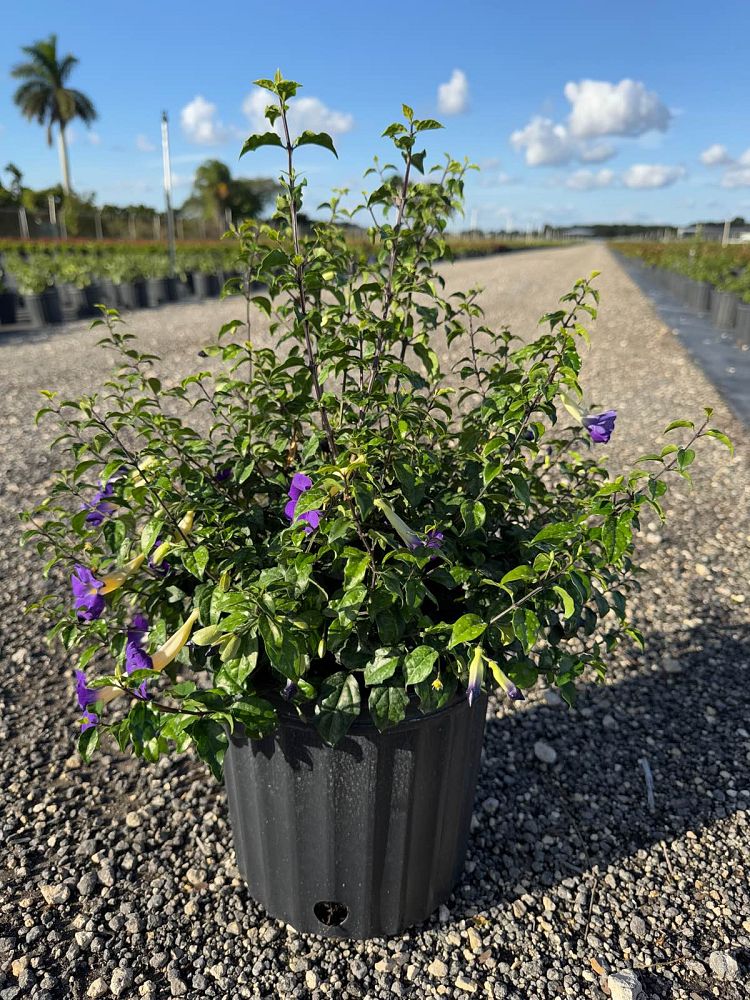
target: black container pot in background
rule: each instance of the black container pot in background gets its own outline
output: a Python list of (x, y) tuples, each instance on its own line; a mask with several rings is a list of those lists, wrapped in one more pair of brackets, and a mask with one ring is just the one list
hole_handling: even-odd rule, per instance
[(41, 295), (45, 319), (48, 324), (59, 324), (63, 322), (63, 315), (60, 303), (59, 293), (57, 287), (48, 287)]
[(167, 283), (165, 278), (148, 278), (145, 282), (145, 303), (148, 308), (155, 308), (168, 301)]
[(63, 322), (72, 322), (77, 320), (86, 314), (85, 296), (82, 290), (72, 285), (66, 284), (57, 286), (60, 308), (62, 315)]
[(463, 870), (481, 753), (487, 698), (482, 695), (471, 708), (464, 695), (442, 710), (426, 717), (416, 714), (381, 734), (369, 721), (357, 720), (335, 749), (325, 745), (310, 724), (285, 711), (278, 732), (260, 741), (249, 741), (234, 730), (225, 759), (225, 779), (238, 865), (253, 895), (270, 913), (302, 932), (359, 939), (396, 934), (424, 920), (449, 896)]
[(219, 285), (216, 275), (202, 272), (193, 272), (193, 290), (196, 297), (200, 299), (212, 297), (216, 297), (219, 293)]
[(742, 344), (750, 347), (750, 302), (739, 302), (737, 306), (735, 333), (738, 341)]
[(28, 316), (28, 320), (31, 326), (36, 329), (43, 329), (48, 323), (45, 307), (44, 297), (44, 293), (30, 293), (23, 296), (23, 306)]
[(689, 278), (689, 284), (687, 292), (686, 303), (692, 308), (701, 312), (707, 312), (710, 308), (711, 293), (712, 287), (710, 283), (706, 281), (697, 281)]
[(17, 293), (10, 291), (0, 292), (0, 324), (9, 325), (16, 323), (17, 311)]
[(118, 301), (115, 283), (110, 279), (99, 279), (98, 285), (100, 290), (101, 298), (97, 301), (109, 308), (117, 308), (117, 301)]
[(123, 282), (115, 285), (118, 308), (123, 309), (135, 309), (143, 307), (145, 303), (145, 282), (140, 280), (129, 282)]
[(99, 311), (96, 306), (103, 303), (105, 298), (103, 287), (98, 281), (84, 288), (86, 315), (91, 316), (99, 315)]
[(734, 293), (714, 289), (711, 296), (711, 317), (715, 326), (724, 329), (731, 329), (735, 324), (737, 313), (737, 308), (738, 300)]

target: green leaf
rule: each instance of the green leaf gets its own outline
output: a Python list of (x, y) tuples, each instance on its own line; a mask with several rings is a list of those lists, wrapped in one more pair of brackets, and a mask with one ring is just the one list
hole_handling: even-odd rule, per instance
[(388, 685), (380, 685), (373, 688), (370, 692), (368, 700), (368, 707), (373, 721), (378, 730), (382, 732), (387, 728), (400, 722), (405, 717), (409, 696), (403, 687)]
[(188, 571), (199, 579), (202, 579), (209, 557), (208, 549), (204, 546), (198, 546), (196, 549), (183, 552), (181, 557), (183, 564)]
[(426, 679), (432, 671), (433, 667), (439, 656), (438, 650), (426, 645), (420, 645), (406, 655), (404, 663), (404, 672), (407, 685), (416, 685)]
[(319, 697), (315, 707), (315, 725), (322, 739), (331, 746), (336, 745), (346, 733), (360, 712), (360, 694), (358, 682), (354, 674), (342, 672), (337, 672), (324, 680), (321, 686)]
[(372, 661), (366, 665), (364, 672), (364, 681), (367, 686), (381, 683), (391, 678), (398, 668), (400, 661), (400, 654), (388, 648), (381, 648), (375, 651)]
[(347, 549), (345, 552), (347, 559), (344, 571), (344, 588), (348, 589), (362, 583), (370, 563), (370, 557), (369, 553), (355, 549)]
[(530, 566), (526, 565), (519, 565), (505, 574), (502, 578), (501, 584), (506, 585), (511, 582), (519, 580), (530, 581), (534, 579), (536, 574)]
[(466, 500), (462, 502), (460, 510), (465, 527), (465, 533), (472, 533), (482, 527), (485, 521), (486, 515), (486, 511), (484, 505), (481, 501), (470, 500)]
[(274, 730), (278, 722), (277, 714), (272, 704), (265, 699), (249, 694), (231, 706), (231, 714), (244, 728), (249, 739), (260, 739)]
[(537, 615), (529, 609), (519, 608), (514, 612), (512, 621), (514, 633), (521, 644), (525, 652), (529, 652), (535, 642), (541, 626)]
[(717, 429), (712, 428), (704, 432), (704, 436), (711, 437), (719, 441), (729, 449), (731, 455), (734, 456), (734, 447), (732, 442), (726, 434)]
[(576, 534), (577, 528), (575, 525), (566, 523), (553, 523), (547, 525), (538, 532), (531, 541), (531, 545), (537, 544), (544, 541), (558, 542), (566, 540)]
[(675, 420), (670, 423), (665, 429), (663, 433), (665, 434), (675, 429), (680, 428), (685, 428), (694, 429), (694, 422), (687, 420)]
[(222, 725), (214, 720), (207, 718), (202, 718), (195, 721), (186, 728), (195, 746), (199, 757), (207, 763), (215, 779), (220, 782), (222, 780), (224, 756), (228, 745), (228, 737)]
[(194, 645), (201, 646), (209, 646), (215, 643), (224, 633), (224, 627), (220, 624), (214, 624), (200, 629), (192, 633), (191, 640)]
[(297, 138), (294, 144), (295, 148), (305, 145), (316, 145), (327, 149), (331, 152), (338, 158), (338, 155), (334, 146), (333, 141), (330, 135), (324, 132), (318, 133), (306, 130)]
[(151, 519), (144, 527), (141, 533), (141, 551), (144, 555), (150, 553), (157, 539), (163, 531), (164, 524), (162, 519)]
[(279, 135), (273, 131), (268, 131), (267, 133), (255, 134), (246, 139), (242, 147), (240, 154), (240, 158), (246, 154), (264, 146), (274, 146), (283, 148), (283, 144)]
[(452, 648), (461, 643), (469, 642), (483, 634), (488, 626), (475, 614), (468, 613), (462, 616), (453, 624), (450, 641), (449, 642), (449, 648)]
[(261, 262), (259, 269), (261, 271), (267, 271), (273, 268), (286, 266), (289, 262), (289, 256), (281, 250), (277, 248), (267, 253)]
[(78, 751), (84, 762), (89, 764), (100, 742), (100, 735), (98, 726), (94, 726), (81, 733), (78, 739)]
[(564, 616), (566, 619), (571, 617), (575, 611), (575, 604), (568, 592), (558, 585), (556, 585), (551, 589), (562, 599), (564, 610)]

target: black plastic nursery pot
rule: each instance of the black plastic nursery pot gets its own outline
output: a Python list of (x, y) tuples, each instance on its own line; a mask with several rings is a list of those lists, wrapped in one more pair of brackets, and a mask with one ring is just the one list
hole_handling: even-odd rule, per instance
[(168, 301), (167, 280), (163, 278), (148, 278), (145, 282), (146, 307), (150, 308), (154, 308)]
[(211, 297), (216, 297), (219, 293), (219, 283), (216, 275), (202, 272), (193, 272), (192, 276), (193, 280), (192, 282), (194, 295), (200, 299)]
[(737, 306), (735, 333), (738, 341), (742, 344), (750, 347), (750, 303), (740, 302)]
[(0, 324), (9, 325), (16, 323), (17, 311), (17, 296), (15, 292), (8, 291), (6, 292), (0, 292)]
[(735, 324), (737, 312), (737, 298), (732, 292), (713, 290), (711, 298), (711, 314), (713, 322), (718, 328), (731, 329)]
[(121, 282), (115, 286), (117, 295), (118, 304), (118, 308), (131, 309), (142, 308), (145, 304), (145, 283), (142, 279), (130, 282)]
[(63, 320), (65, 322), (72, 322), (88, 314), (83, 290), (72, 285), (63, 284), (58, 286), (59, 302)]
[(365, 717), (354, 722), (346, 737), (333, 749), (322, 742), (312, 724), (287, 710), (280, 711), (281, 725), (272, 736), (250, 741), (235, 729), (225, 759), (225, 779), (238, 865), (253, 897), (273, 916), (306, 933), (357, 939), (394, 935), (427, 919), (450, 894), (463, 870), (481, 754), (487, 699), (483, 694), (471, 707), (463, 695), (441, 710), (424, 716), (414, 710), (402, 723), (382, 733)]

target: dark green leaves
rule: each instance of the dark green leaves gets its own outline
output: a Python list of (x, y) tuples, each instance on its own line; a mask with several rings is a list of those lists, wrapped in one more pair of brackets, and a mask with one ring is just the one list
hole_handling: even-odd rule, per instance
[(294, 144), (295, 148), (306, 145), (315, 145), (330, 150), (338, 159), (338, 155), (334, 146), (333, 141), (330, 135), (326, 133), (317, 133), (307, 130), (302, 133), (297, 139)]
[(430, 646), (422, 645), (417, 647), (406, 655), (404, 663), (404, 672), (407, 685), (416, 685), (423, 681), (431, 674), (434, 666), (439, 657), (438, 651)]
[(372, 659), (364, 669), (364, 681), (368, 686), (381, 683), (391, 678), (399, 667), (401, 657), (399, 652), (386, 648), (379, 648), (374, 654)]
[(465, 614), (458, 619), (454, 624), (452, 628), (449, 644), (450, 649), (462, 643), (469, 642), (477, 638), (483, 634), (487, 627), (485, 623), (475, 614)]
[(513, 630), (517, 639), (519, 640), (525, 652), (529, 652), (536, 642), (541, 626), (541, 624), (535, 612), (527, 608), (519, 608), (514, 613), (512, 619)]
[(339, 742), (360, 713), (360, 691), (355, 675), (338, 672), (325, 679), (321, 685), (320, 694), (315, 707), (315, 724), (318, 732), (323, 740), (332, 746)]
[(368, 700), (368, 707), (373, 721), (380, 732), (391, 726), (395, 725), (404, 718), (408, 702), (408, 695), (403, 687), (388, 685), (379, 685), (371, 689)]
[(253, 152), (262, 147), (267, 146), (283, 147), (282, 141), (279, 135), (274, 131), (270, 131), (265, 133), (253, 135), (246, 139), (241, 149), (240, 158), (249, 152)]

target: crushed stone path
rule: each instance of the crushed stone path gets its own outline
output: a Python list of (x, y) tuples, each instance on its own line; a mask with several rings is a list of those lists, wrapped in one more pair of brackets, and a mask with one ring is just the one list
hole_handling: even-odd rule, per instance
[[(651, 449), (669, 419), (700, 418), (706, 404), (737, 445), (733, 461), (717, 443), (706, 443), (695, 465), (695, 492), (682, 485), (670, 496), (668, 527), (648, 518), (640, 549), (648, 572), (634, 617), (649, 641), (646, 653), (626, 649), (614, 656), (607, 684), (586, 688), (574, 713), (541, 691), (519, 707), (491, 703), (466, 872), (450, 901), (429, 922), (389, 941), (340, 943), (304, 937), (268, 918), (246, 893), (235, 866), (224, 793), (194, 760), (174, 758), (151, 768), (111, 753), (83, 768), (74, 754), (72, 663), (44, 644), (42, 624), (21, 610), (46, 588), (31, 551), (19, 552), (17, 512), (46, 493), (54, 467), (50, 429), (33, 429), (40, 387), (76, 394), (94, 387), (107, 370), (107, 357), (92, 347), (95, 337), (83, 323), (48, 337), (0, 342), (0, 573), (4, 584), (0, 623), (0, 1000), (81, 1000), (88, 997), (291, 998), (483, 997), (513, 1000), (602, 999), (608, 975), (632, 969), (648, 998), (740, 1000), (750, 995), (750, 491), (748, 433), (729, 413), (717, 393), (604, 245), (592, 244), (460, 262), (444, 269), (451, 289), (481, 284), (488, 322), (527, 337), (574, 279), (598, 268), (602, 305), (583, 375), (594, 401), (620, 414), (609, 451), (615, 469)], [(185, 372), (216, 329), (239, 312), (235, 302), (171, 306), (131, 317), (132, 329), (163, 355), (165, 370)], [(654, 808), (649, 810), (644, 767), (652, 774)]]

